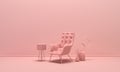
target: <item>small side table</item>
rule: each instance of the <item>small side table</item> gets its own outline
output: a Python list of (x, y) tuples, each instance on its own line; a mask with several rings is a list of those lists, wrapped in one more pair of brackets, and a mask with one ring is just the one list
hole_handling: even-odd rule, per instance
[[(38, 52), (39, 50), (38, 59), (38, 60), (43, 61), (43, 56), (44, 52), (46, 49), (46, 44), (38, 44), (37, 47)], [(45, 55), (44, 56), (45, 58)], [(40, 59), (39, 60), (39, 58), (40, 58)]]

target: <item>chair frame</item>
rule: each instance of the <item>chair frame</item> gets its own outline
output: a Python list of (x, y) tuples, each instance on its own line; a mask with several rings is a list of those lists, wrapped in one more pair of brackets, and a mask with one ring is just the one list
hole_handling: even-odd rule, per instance
[(72, 62), (72, 59), (69, 54), (73, 45), (74, 39), (75, 34), (73, 33), (62, 33), (62, 37), (61, 44), (63, 44), (63, 47), (60, 47), (57, 51), (55, 49), (56, 52), (60, 50), (59, 49), (63, 49), (62, 50), (59, 55), (58, 53), (54, 54), (53, 53), (54, 51), (50, 53), (50, 58), (49, 60), (50, 62), (53, 55), (58, 55), (60, 60), (60, 63), (62, 63), (62, 57), (63, 55), (67, 55)]
[(67, 55), (69, 58), (71, 62), (72, 60), (72, 59), (69, 54), (71, 50), (72, 46), (65, 46), (61, 52), (60, 54), (52, 54), (51, 52), (50, 56), (50, 60), (49, 60), (50, 62), (53, 55), (58, 55), (60, 60), (60, 63), (62, 63), (62, 57), (63, 55)]

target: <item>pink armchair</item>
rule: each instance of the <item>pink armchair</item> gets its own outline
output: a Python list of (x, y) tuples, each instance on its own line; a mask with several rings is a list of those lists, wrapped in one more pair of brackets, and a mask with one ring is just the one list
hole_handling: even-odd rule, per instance
[(69, 54), (73, 45), (74, 39), (75, 34), (73, 33), (62, 33), (61, 40), (60, 44), (57, 45), (52, 47), (49, 53), (50, 55), (50, 61), (53, 55), (58, 55), (60, 59), (60, 60), (62, 64), (62, 57), (63, 55), (67, 55), (68, 56), (70, 60), (72, 60)]

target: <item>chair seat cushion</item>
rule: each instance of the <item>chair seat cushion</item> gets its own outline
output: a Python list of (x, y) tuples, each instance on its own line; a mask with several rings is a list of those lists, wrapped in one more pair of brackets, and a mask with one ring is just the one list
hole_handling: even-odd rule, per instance
[(53, 51), (49, 52), (49, 54), (58, 55), (62, 54), (63, 48), (59, 48), (57, 51)]

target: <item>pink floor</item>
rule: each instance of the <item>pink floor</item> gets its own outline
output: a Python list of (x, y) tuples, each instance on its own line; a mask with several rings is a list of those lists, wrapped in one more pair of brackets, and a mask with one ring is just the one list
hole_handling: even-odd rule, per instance
[[(41, 62), (36, 61), (37, 59), (37, 57), (0, 57), (0, 72), (120, 72), (120, 57), (87, 57), (87, 60), (86, 61), (76, 62), (67, 63), (63, 64), (53, 63), (47, 61)], [(45, 59), (48, 60), (48, 58)]]

